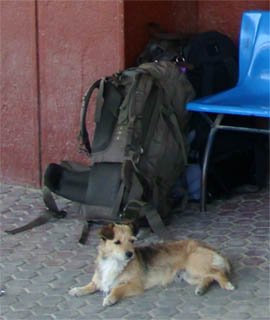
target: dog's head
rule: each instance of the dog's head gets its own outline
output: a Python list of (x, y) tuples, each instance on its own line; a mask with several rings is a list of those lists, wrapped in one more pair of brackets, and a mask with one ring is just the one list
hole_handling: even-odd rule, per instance
[(106, 257), (113, 257), (119, 260), (127, 261), (133, 258), (134, 254), (134, 243), (136, 239), (137, 229), (135, 225), (131, 224), (108, 224), (101, 229), (99, 234), (100, 236), (100, 245), (99, 247), (102, 252), (102, 255)]

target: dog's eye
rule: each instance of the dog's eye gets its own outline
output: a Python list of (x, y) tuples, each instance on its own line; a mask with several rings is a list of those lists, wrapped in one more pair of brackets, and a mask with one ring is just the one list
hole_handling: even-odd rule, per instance
[(114, 242), (116, 245), (120, 245), (122, 243), (118, 240)]
[(135, 241), (136, 240), (132, 239), (129, 241), (133, 244)]

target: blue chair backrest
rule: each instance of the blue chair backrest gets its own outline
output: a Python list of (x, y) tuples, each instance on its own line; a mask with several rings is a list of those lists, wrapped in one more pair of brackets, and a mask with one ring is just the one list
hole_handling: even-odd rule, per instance
[(242, 21), (240, 38), (239, 59), (239, 79), (238, 84), (242, 84), (244, 83), (254, 88), (254, 84), (261, 92), (269, 93), (270, 77), (270, 11), (248, 11), (243, 14)]

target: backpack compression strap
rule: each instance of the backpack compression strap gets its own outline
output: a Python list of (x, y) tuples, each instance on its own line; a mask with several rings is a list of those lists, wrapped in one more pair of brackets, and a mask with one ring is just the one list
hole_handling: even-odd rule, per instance
[[(102, 80), (97, 80), (88, 90), (84, 96), (83, 99), (81, 111), (80, 116), (80, 131), (78, 137), (79, 145), (80, 143), (79, 150), (81, 152), (85, 152), (89, 155), (91, 155), (92, 149), (91, 150), (91, 145), (89, 140), (89, 136), (86, 127), (86, 117), (88, 105), (93, 92), (95, 89), (99, 89), (101, 85)], [(99, 110), (98, 106), (102, 104), (102, 100), (103, 92), (100, 90), (97, 97), (97, 109)]]
[(125, 210), (129, 210), (129, 207), (137, 207), (138, 213), (138, 218), (146, 217), (148, 223), (153, 232), (155, 232), (161, 239), (166, 240), (173, 240), (172, 236), (170, 235), (163, 222), (159, 214), (155, 208), (149, 203), (137, 200), (130, 200), (128, 204), (125, 209)]
[(152, 230), (156, 233), (157, 233), (160, 238), (166, 240), (172, 240), (172, 238), (164, 225), (162, 220), (160, 216), (155, 208), (149, 204), (142, 207), (142, 212), (145, 216)]
[(60, 211), (57, 206), (55, 201), (50, 190), (45, 186), (44, 186), (42, 192), (43, 190), (43, 199), (48, 209), (41, 215), (32, 221), (25, 225), (11, 230), (5, 230), (6, 233), (10, 234), (14, 234), (25, 231), (44, 224), (48, 222), (51, 218), (55, 218), (60, 219), (65, 217), (66, 216), (66, 212), (64, 211)]

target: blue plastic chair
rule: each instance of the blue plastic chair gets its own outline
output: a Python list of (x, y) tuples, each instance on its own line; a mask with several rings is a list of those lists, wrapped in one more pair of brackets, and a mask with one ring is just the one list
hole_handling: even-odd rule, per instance
[[(203, 116), (207, 118), (207, 120), (211, 127), (204, 155), (201, 182), (201, 211), (206, 211), (206, 191), (207, 169), (212, 146), (217, 130), (234, 130), (270, 134), (270, 129), (260, 129), (243, 127), (227, 126), (221, 125), (222, 120), (226, 114), (270, 118), (270, 21), (270, 11), (248, 11), (243, 14), (240, 34), (239, 57), (239, 78), (236, 87), (229, 90), (193, 101), (187, 104), (187, 110), (201, 112)], [(218, 114), (213, 122), (207, 115), (207, 113), (213, 113)]]

